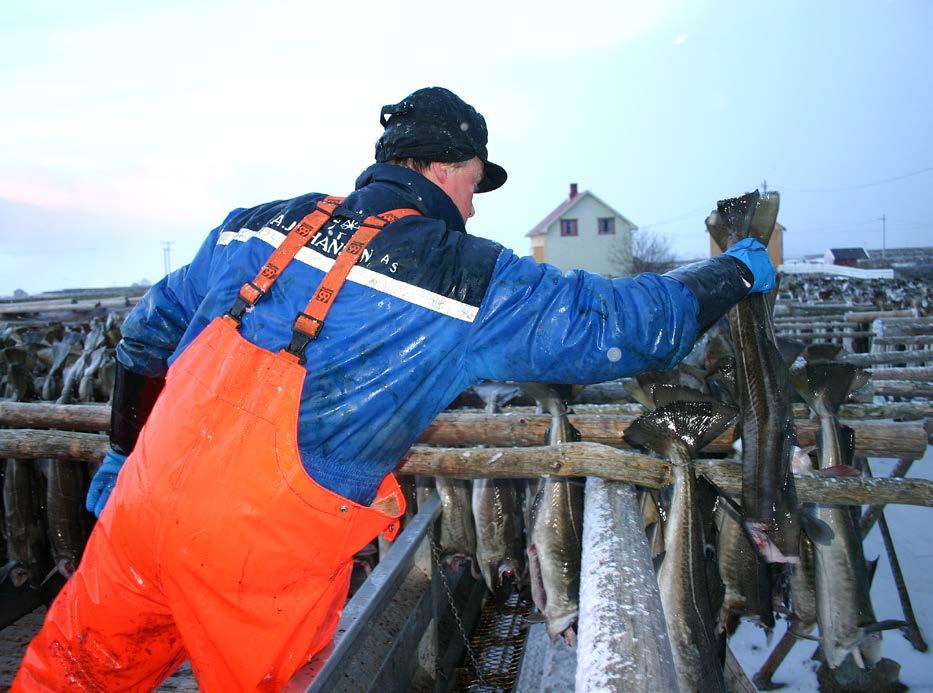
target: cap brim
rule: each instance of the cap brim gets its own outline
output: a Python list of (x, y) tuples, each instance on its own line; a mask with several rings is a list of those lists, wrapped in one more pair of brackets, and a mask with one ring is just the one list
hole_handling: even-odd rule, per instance
[(477, 188), (478, 193), (488, 192), (499, 188), (507, 181), (507, 173), (503, 167), (488, 161), (484, 161), (484, 175)]

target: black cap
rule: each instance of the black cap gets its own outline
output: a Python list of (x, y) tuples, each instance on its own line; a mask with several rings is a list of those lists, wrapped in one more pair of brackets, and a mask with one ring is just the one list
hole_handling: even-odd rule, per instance
[(385, 130), (376, 144), (375, 158), (378, 163), (397, 159), (412, 158), (442, 162), (458, 162), (478, 157), (484, 162), (484, 175), (476, 192), (486, 192), (497, 189), (505, 183), (508, 174), (502, 167), (489, 161), (487, 151), (488, 132), (483, 116), (452, 92), (441, 87), (430, 87), (416, 91), (397, 104), (384, 106), (381, 110), (380, 121)]

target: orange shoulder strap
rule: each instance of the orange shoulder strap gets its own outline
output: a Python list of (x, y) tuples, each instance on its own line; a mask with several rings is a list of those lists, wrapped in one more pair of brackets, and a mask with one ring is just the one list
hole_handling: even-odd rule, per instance
[(227, 314), (239, 324), (244, 313), (254, 307), (256, 303), (276, 280), (302, 247), (316, 235), (327, 221), (332, 217), (337, 208), (346, 198), (329, 196), (317, 203), (315, 210), (304, 217), (289, 233), (268, 259), (254, 279), (243, 284), (233, 305)]
[(324, 323), (325, 318), (344, 284), (349, 273), (371, 241), (388, 224), (406, 216), (421, 215), (417, 210), (404, 208), (389, 211), (368, 217), (361, 225), (337, 256), (332, 267), (324, 277), (306, 308), (295, 320), (292, 339), (285, 351), (295, 357), (299, 362), (303, 360), (303, 352), (308, 343), (317, 337)]

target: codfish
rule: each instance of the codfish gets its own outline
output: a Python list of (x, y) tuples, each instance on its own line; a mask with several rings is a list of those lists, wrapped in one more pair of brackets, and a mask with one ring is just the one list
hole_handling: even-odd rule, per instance
[(472, 506), (472, 490), (471, 481), (444, 477), (435, 477), (435, 484), (442, 503), (442, 513), (440, 529), (440, 551), (455, 570), (462, 564), (470, 564), (476, 554), (476, 536)]
[(723, 673), (723, 652), (715, 633), (715, 617), (710, 602), (706, 571), (705, 540), (697, 507), (697, 482), (692, 460), (701, 449), (730, 426), (738, 412), (728, 405), (706, 402), (676, 402), (636, 418), (623, 435), (630, 444), (652, 450), (673, 463), (674, 491), (665, 532), (665, 554), (658, 576), (658, 580), (681, 691), (726, 691)]
[[(870, 585), (857, 522), (847, 506), (816, 504), (806, 509), (819, 521), (829, 526), (833, 535), (828, 542), (814, 542), (817, 623), (820, 628), (821, 646), (828, 665), (833, 668), (839, 667), (850, 653), (859, 668), (872, 667), (881, 660), (881, 633), (873, 625), (877, 623), (870, 598)], [(825, 470), (850, 462), (843, 442), (848, 437), (839, 424), (837, 417), (838, 409), (850, 393), (863, 385), (867, 376), (861, 369), (843, 362), (816, 362), (794, 369), (793, 378), (798, 390), (821, 420), (818, 441), (820, 470)]]
[[(576, 642), (575, 626), (578, 619), (584, 500), (584, 479), (557, 479), (549, 477), (540, 481), (532, 506), (527, 551), (533, 601), (546, 620), (548, 633), (552, 639), (562, 636), (569, 645), (574, 646)], [(551, 414), (551, 426), (548, 433), (548, 444), (553, 445), (579, 440), (579, 434), (569, 422), (567, 406), (557, 387), (527, 383), (522, 389), (540, 402), (543, 408)]]
[[(774, 336), (771, 312), (765, 294), (755, 293), (743, 298), (729, 313), (732, 338), (735, 349), (737, 382), (741, 419), (743, 472), (742, 505), (746, 529), (764, 559), (769, 562), (796, 563), (799, 546), (799, 508), (791, 468), (792, 446), (796, 443), (787, 370)], [(718, 202), (718, 208), (706, 220), (707, 229), (722, 250), (747, 237), (752, 237), (767, 245), (774, 228), (779, 204), (779, 195), (773, 192), (760, 195), (757, 191), (741, 197)]]

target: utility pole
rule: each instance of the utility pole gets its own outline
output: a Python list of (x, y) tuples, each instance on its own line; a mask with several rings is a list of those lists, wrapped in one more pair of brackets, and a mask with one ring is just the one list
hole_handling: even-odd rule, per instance
[(165, 275), (168, 275), (171, 271), (171, 248), (174, 242), (168, 241), (163, 243), (163, 254)]
[(763, 180), (762, 184), (763, 194), (767, 195), (768, 190), (767, 181)]
[(886, 216), (884, 213), (881, 218), (882, 224), (882, 257), (886, 259)]

